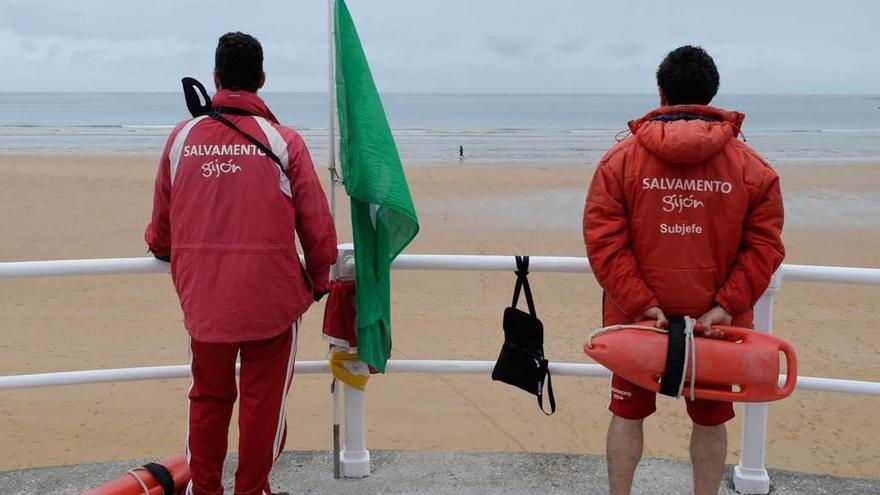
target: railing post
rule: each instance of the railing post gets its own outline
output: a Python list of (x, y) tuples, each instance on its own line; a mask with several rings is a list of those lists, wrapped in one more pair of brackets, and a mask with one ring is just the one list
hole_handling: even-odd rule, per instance
[[(768, 494), (770, 489), (770, 479), (765, 466), (765, 457), (767, 426), (768, 403), (747, 403), (744, 407), (741, 448), (741, 457), (738, 465), (734, 467), (734, 487), (740, 494)], [(756, 304), (754, 310), (754, 325), (756, 330), (767, 333), (772, 333), (773, 313), (773, 300), (776, 293), (781, 289), (782, 275), (781, 270), (776, 272), (771, 280), (769, 287)]]
[[(371, 475), (370, 456), (366, 446), (365, 393), (338, 381), (343, 388), (344, 416), (344, 444), (339, 457), (341, 468), (342, 476), (348, 478), (365, 477)], [(336, 268), (338, 278), (351, 280), (355, 278), (354, 263), (354, 244), (339, 244)]]
[(344, 419), (345, 423), (344, 434), (344, 446), (340, 455), (340, 462), (343, 476), (347, 478), (365, 477), (370, 475), (370, 455), (365, 444), (365, 393), (343, 383), (344, 407)]

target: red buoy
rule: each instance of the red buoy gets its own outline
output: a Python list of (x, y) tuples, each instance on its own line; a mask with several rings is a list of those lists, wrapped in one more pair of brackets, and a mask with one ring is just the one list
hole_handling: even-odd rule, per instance
[[(724, 339), (697, 337), (695, 341), (696, 367), (696, 381), (694, 392), (696, 398), (720, 401), (755, 402), (775, 401), (789, 396), (795, 388), (797, 376), (797, 359), (793, 348), (787, 343), (776, 337), (748, 329), (728, 326), (712, 325), (726, 334)], [(664, 333), (633, 329), (620, 329), (592, 337), (592, 349), (588, 343), (583, 346), (586, 354), (619, 376), (641, 387), (655, 392), (660, 390), (660, 379), (665, 370), (668, 336)], [(780, 363), (780, 352), (786, 358), (786, 378), (783, 386), (779, 387)], [(691, 365), (689, 360), (685, 365), (687, 372), (683, 395), (690, 391)], [(641, 326), (654, 326), (654, 321), (634, 324)]]
[[(131, 470), (122, 476), (99, 487), (86, 491), (81, 495), (162, 495), (166, 493), (160, 481), (142, 466)], [(183, 494), (190, 479), (190, 474), (188, 464), (184, 455), (176, 455), (159, 460), (155, 463), (164, 467), (170, 476), (173, 484), (172, 494), (176, 495)]]

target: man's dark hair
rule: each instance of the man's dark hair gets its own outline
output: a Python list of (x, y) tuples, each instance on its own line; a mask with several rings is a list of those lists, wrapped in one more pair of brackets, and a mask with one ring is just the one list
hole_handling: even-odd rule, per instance
[(713, 59), (705, 50), (700, 47), (687, 45), (678, 48), (670, 52), (661, 63), (656, 73), (657, 83), (666, 98), (666, 103), (670, 105), (689, 104), (709, 104), (718, 91), (719, 83), (719, 75)]
[(257, 39), (250, 35), (239, 32), (229, 32), (220, 37), (218, 43), (215, 54), (215, 72), (223, 89), (240, 90), (255, 92), (259, 89), (261, 80), (263, 76), (263, 53), (261, 45)]

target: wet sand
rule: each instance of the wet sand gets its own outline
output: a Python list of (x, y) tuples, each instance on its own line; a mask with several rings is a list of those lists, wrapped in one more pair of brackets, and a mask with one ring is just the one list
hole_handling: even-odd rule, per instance
[[(186, 363), (186, 340), (177, 299), (168, 275), (0, 280), (0, 375), (85, 369)], [(368, 390), (368, 446), (375, 448), (448, 448), (580, 453), (602, 453), (608, 416), (606, 380), (559, 378), (554, 383), (560, 408), (554, 417), (543, 417), (531, 396), (479, 376), (431, 375), (390, 375), (371, 379)], [(0, 156), (0, 257), (1, 261), (145, 256), (142, 234), (150, 210), (155, 158), (142, 156)], [(408, 171), (423, 231), (408, 253), (584, 255), (579, 220), (592, 167), (523, 165), (461, 166), (457, 162)], [(0, 393), (0, 469), (165, 455), (183, 449), (186, 380), (33, 389)], [(779, 165), (788, 213), (785, 234), (789, 263), (880, 267), (880, 163)], [(395, 272), (393, 291), (395, 359), (495, 359), (501, 342), (500, 317), (512, 291), (513, 274)], [(877, 398), (797, 391), (790, 399), (771, 406), (766, 460), (774, 468), (880, 479), (880, 417)], [(872, 330), (880, 288), (792, 283), (785, 285), (775, 308), (775, 332), (796, 345), (803, 375), (880, 381), (880, 333)], [(587, 332), (600, 324), (599, 289), (591, 276), (535, 274), (532, 283), (547, 335), (546, 352), (551, 361), (587, 362), (580, 349)], [(288, 450), (330, 448), (330, 400), (327, 376), (297, 376), (290, 401)], [(656, 416), (647, 422), (646, 456), (686, 458), (689, 424), (682, 405), (663, 398)], [(320, 337), (321, 304), (306, 316), (299, 348), (300, 360), (322, 359), (326, 351)], [(738, 460), (739, 420), (731, 422), (729, 463)], [(340, 223), (340, 239), (351, 238), (346, 221)], [(340, 200), (340, 219), (348, 216)]]

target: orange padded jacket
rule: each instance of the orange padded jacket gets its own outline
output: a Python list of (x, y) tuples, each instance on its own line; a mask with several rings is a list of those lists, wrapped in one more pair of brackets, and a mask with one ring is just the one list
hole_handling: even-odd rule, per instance
[(605, 292), (603, 318), (605, 325), (637, 321), (647, 308), (658, 305), (665, 313), (698, 317), (718, 303), (734, 316), (734, 325), (751, 327), (752, 309), (785, 256), (781, 236), (783, 221), (783, 207), (777, 172), (753, 150), (737, 138), (745, 115), (709, 106), (681, 105), (662, 107), (628, 124), (633, 135), (614, 146), (597, 165), (587, 197), (583, 222), (585, 242), (591, 267)]

